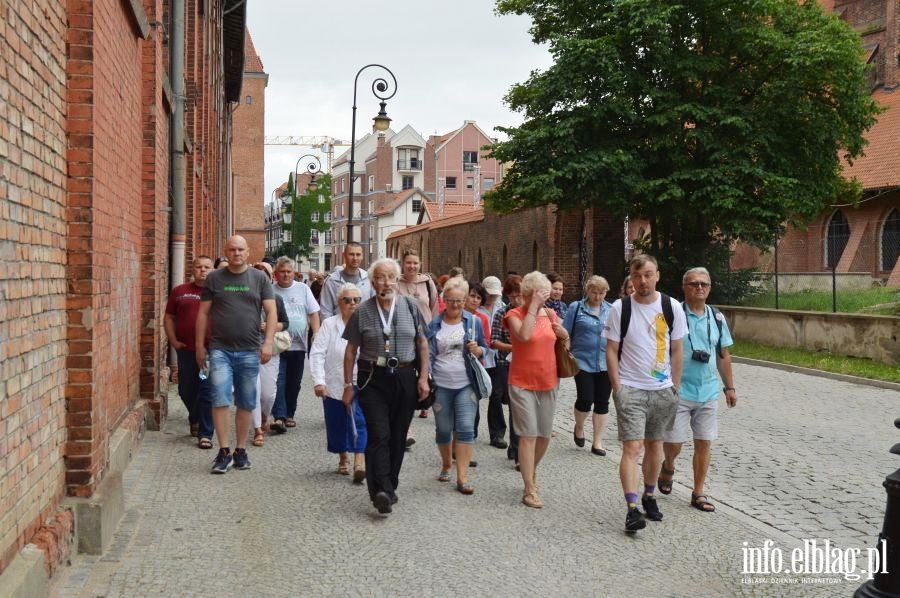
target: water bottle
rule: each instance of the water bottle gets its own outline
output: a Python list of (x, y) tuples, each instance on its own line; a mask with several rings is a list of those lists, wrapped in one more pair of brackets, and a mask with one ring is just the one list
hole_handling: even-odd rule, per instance
[(208, 358), (204, 362), (204, 366), (200, 369), (199, 374), (199, 380), (207, 380), (209, 373), (209, 367), (210, 367)]

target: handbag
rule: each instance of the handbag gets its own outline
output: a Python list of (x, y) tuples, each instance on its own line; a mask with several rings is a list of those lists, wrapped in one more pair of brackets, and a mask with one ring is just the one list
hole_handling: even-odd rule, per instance
[(563, 339), (557, 338), (555, 342), (554, 348), (557, 372), (558, 378), (565, 378), (574, 377), (580, 370), (576, 360), (570, 350), (566, 347)]
[(292, 343), (292, 337), (288, 331), (278, 331), (274, 333), (273, 342), (273, 355), (276, 355), (289, 349)]
[[(474, 382), (474, 389), (480, 399), (488, 399), (492, 392), (492, 383), (488, 373), (478, 358), (474, 355), (466, 350), (465, 354), (467, 365), (473, 374)], [(474, 339), (474, 315), (473, 317), (472, 326), (469, 339)]]
[(422, 401), (417, 401), (414, 406), (414, 411), (419, 410), (423, 410), (431, 408), (434, 404), (436, 399), (436, 391), (437, 387), (431, 375), (429, 374), (427, 379), (429, 388), (429, 395)]

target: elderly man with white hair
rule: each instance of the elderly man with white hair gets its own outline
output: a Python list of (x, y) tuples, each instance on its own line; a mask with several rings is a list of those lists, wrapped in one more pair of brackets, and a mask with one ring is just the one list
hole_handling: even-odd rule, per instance
[[(347, 322), (343, 335), (347, 343), (344, 359), (344, 390), (342, 400), (349, 407), (354, 399), (354, 381), (359, 389), (359, 403), (365, 417), (368, 435), (365, 457), (368, 492), (373, 503), (380, 514), (390, 513), (398, 499), (396, 492), (405, 450), (406, 433), (418, 401), (424, 400), (429, 395), (428, 376), (429, 353), (425, 333), (426, 324), (414, 300), (397, 292), (397, 282), (400, 275), (399, 265), (393, 259), (380, 259), (373, 263), (368, 272), (375, 293), (373, 297), (362, 302)], [(358, 366), (357, 379), (353, 379), (354, 363)], [(416, 362), (423, 365), (417, 369)]]

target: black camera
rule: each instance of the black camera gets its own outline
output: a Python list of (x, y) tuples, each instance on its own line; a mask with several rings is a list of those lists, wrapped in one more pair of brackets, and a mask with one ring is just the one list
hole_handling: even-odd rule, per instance
[(691, 357), (691, 359), (703, 363), (708, 363), (710, 358), (710, 353), (702, 350), (693, 350)]

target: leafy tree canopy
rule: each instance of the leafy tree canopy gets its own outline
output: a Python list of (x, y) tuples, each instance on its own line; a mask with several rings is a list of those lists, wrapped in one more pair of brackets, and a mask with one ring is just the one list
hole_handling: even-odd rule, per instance
[(833, 202), (859, 198), (859, 184), (842, 178), (841, 157), (851, 160), (864, 152), (863, 133), (873, 125), (879, 109), (868, 94), (859, 36), (813, 1), (781, 0), (497, 0), (497, 13), (531, 16), (533, 42), (548, 44), (555, 64), (511, 88), (504, 101), (526, 118), (520, 127), (499, 127), (509, 138), (493, 147), (493, 157), (512, 164), (501, 184), (485, 196), (489, 208), (502, 212), (553, 203), (561, 209), (595, 207), (617, 215), (648, 218), (652, 232), (646, 248), (662, 259), (682, 264), (702, 262), (710, 248), (738, 239), (761, 246), (768, 245), (786, 222), (801, 224)]

